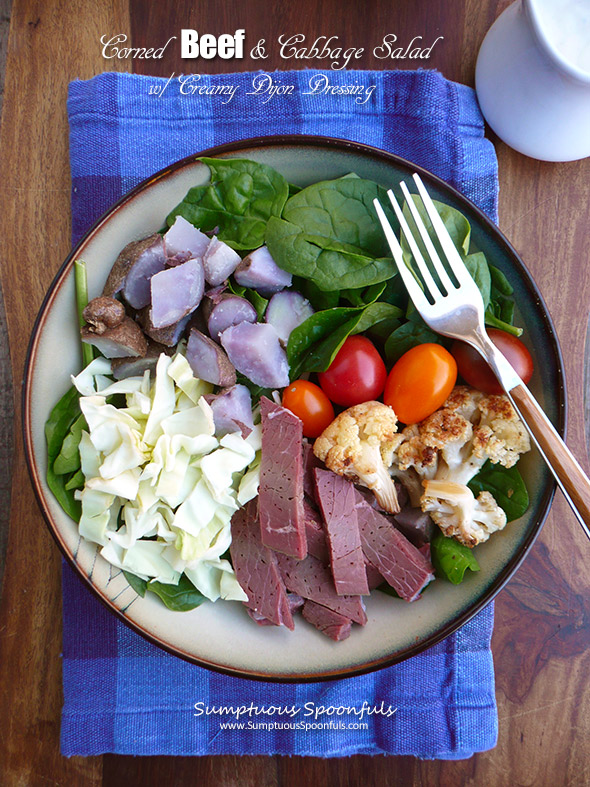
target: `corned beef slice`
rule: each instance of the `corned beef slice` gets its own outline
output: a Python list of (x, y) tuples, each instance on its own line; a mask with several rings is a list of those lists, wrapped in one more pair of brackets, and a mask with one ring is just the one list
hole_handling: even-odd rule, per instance
[(329, 608), (362, 625), (366, 623), (367, 619), (362, 600), (360, 596), (338, 596), (335, 591), (333, 579), (329, 568), (325, 566), (318, 560), (310, 555), (304, 560), (299, 561), (289, 556), (278, 554), (277, 558), (281, 575), (288, 590), (310, 600)]
[(312, 502), (316, 502), (316, 489), (314, 473), (315, 468), (324, 468), (324, 464), (317, 458), (313, 452), (313, 445), (304, 441), (302, 454), (303, 466), (303, 482), (305, 495), (309, 497)]
[(351, 482), (331, 471), (315, 468), (315, 475), (318, 499), (324, 519), (330, 556), (330, 562), (337, 595), (369, 595), (364, 557), (362, 549), (355, 505), (355, 489)]
[(319, 513), (312, 506), (307, 499), (304, 499), (304, 513), (307, 541), (308, 554), (312, 555), (326, 565), (329, 561), (329, 552), (323, 522)]
[[(287, 597), (291, 613), (293, 614), (302, 607), (305, 600), (295, 594), (287, 593)], [(259, 625), (263, 626), (274, 625), (272, 622), (253, 609), (247, 608), (248, 615)]]
[(355, 489), (357, 515), (362, 548), (367, 560), (374, 565), (389, 585), (393, 587), (401, 598), (411, 602), (418, 597), (421, 591), (434, 577), (432, 563), (415, 547), (382, 515), (368, 504), (364, 497)]
[(371, 591), (377, 588), (384, 582), (383, 578), (376, 567), (370, 562), (366, 561), (365, 564), (368, 586)]
[(230, 547), (230, 552), (235, 573), (239, 583), (248, 596), (248, 600), (245, 605), (274, 625), (283, 625), (292, 630), (294, 626), (291, 610), (285, 587), (278, 568), (276, 555), (262, 544), (260, 538), (260, 530), (257, 515), (257, 503), (256, 498), (234, 514), (231, 521), (232, 541)]
[(322, 633), (336, 641), (340, 641), (345, 639), (350, 635), (351, 627), (351, 620), (336, 612), (320, 605), (310, 600), (306, 600), (302, 610), (302, 614), (305, 619), (314, 626)]
[(269, 548), (300, 559), (307, 555), (306, 529), (303, 506), (302, 427), (302, 421), (289, 411), (262, 396), (261, 401), (262, 431), (262, 446), (259, 493), (259, 509), (262, 543)]

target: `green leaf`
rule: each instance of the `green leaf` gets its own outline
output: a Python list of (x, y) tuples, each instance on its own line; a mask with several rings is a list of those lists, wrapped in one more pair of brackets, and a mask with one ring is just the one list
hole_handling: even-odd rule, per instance
[(378, 300), (384, 291), (386, 286), (386, 282), (382, 282), (368, 287), (363, 287), (355, 289), (345, 289), (340, 293), (341, 297), (349, 302), (353, 306), (366, 306)]
[(512, 325), (502, 320), (496, 316), (489, 306), (485, 313), (485, 324), (505, 331), (513, 335), (518, 337), (522, 335), (524, 329)]
[(289, 194), (289, 185), (282, 175), (267, 165), (243, 159), (215, 159), (203, 157), (198, 160), (208, 165), (211, 172), (211, 183), (191, 188), (180, 204), (175, 207), (166, 220), (169, 227), (174, 223), (176, 216), (180, 215), (203, 231), (210, 231), (218, 227), (218, 237), (234, 249), (251, 250), (263, 245), (266, 223), (271, 216), (280, 216)]
[(137, 594), (143, 598), (145, 595), (148, 583), (143, 579), (128, 571), (122, 571), (125, 577), (131, 587)]
[(489, 263), (489, 268), (492, 285), (501, 295), (510, 296), (513, 294), (513, 288), (506, 276), (500, 269)]
[(391, 304), (376, 302), (362, 308), (349, 308), (343, 307), (317, 312), (292, 331), (287, 347), (287, 356), (290, 368), (291, 379), (295, 379), (305, 372), (321, 372), (327, 369), (348, 336), (353, 334), (362, 333), (384, 320), (401, 316), (399, 309)]
[(439, 532), (435, 536), (431, 542), (431, 555), (436, 574), (444, 577), (454, 584), (461, 583), (467, 569), (475, 572), (479, 571), (479, 565), (472, 551), (454, 539), (445, 536)]
[(491, 285), (491, 278), (488, 264), (484, 252), (476, 252), (465, 257), (463, 261), (481, 293), (485, 310), (488, 306), (490, 301)]
[(356, 252), (346, 248), (340, 243), (323, 239), (326, 245), (321, 246), (308, 237), (304, 228), (284, 220), (273, 217), (267, 223), (265, 241), (273, 258), (282, 269), (301, 277), (312, 280), (320, 290), (329, 291), (364, 287), (384, 281), (392, 276), (394, 263), (391, 258), (374, 258), (360, 251)]
[[(468, 220), (461, 212), (446, 204), (433, 200), (435, 206), (438, 212), (458, 251), (464, 256), (468, 255), (471, 235), (471, 228)], [(404, 203), (403, 212), (412, 233), (423, 256), (428, 260), (429, 256), (420, 236), (414, 220), (407, 203)], [(437, 236), (419, 195), (412, 195), (416, 207), (434, 244), (438, 246)], [(413, 256), (403, 233), (400, 240), (406, 263), (412, 260)]]
[(409, 321), (403, 324), (391, 333), (385, 344), (385, 354), (389, 365), (393, 365), (404, 353), (416, 346), (426, 343), (435, 343), (447, 346), (448, 340), (440, 335), (433, 332), (427, 327), (425, 323), (421, 320), (420, 322), (413, 321)]
[[(63, 444), (73, 425), (80, 417), (79, 392), (72, 386), (60, 399), (52, 410), (45, 425), (45, 433), (47, 445), (48, 461), (46, 478), (48, 486), (63, 509), (73, 520), (79, 521), (81, 513), (81, 503), (74, 498), (74, 489), (71, 484), (73, 479), (68, 472), (56, 472), (54, 465), (62, 449)], [(67, 454), (72, 447), (70, 443)], [(58, 462), (58, 470), (62, 469)], [(67, 461), (64, 456), (63, 463)]]
[(499, 464), (493, 464), (488, 460), (476, 476), (467, 484), (476, 497), (482, 491), (487, 491), (491, 493), (498, 504), (505, 512), (509, 522), (519, 518), (525, 513), (529, 505), (528, 491), (517, 467), (507, 468)]
[(155, 581), (151, 581), (147, 583), (147, 589), (159, 596), (159, 597), (168, 608), (174, 611), (189, 611), (197, 607), (207, 600), (195, 587), (186, 576), (182, 573), (178, 585), (173, 585), (165, 584)]
[(296, 276), (293, 277), (293, 288), (303, 295), (308, 299), (315, 311), (321, 311), (337, 307), (340, 300), (340, 293), (338, 290), (326, 291), (321, 290), (310, 280)]
[(67, 491), (79, 489), (83, 489), (85, 482), (85, 477), (81, 469), (72, 475), (65, 485), (65, 490)]
[(71, 426), (62, 443), (61, 449), (54, 462), (53, 467), (54, 474), (63, 475), (69, 473), (75, 473), (80, 467), (80, 458), (79, 447), (82, 431), (88, 428), (84, 417), (81, 413)]
[(378, 257), (390, 254), (384, 237), (381, 226), (376, 217), (373, 201), (377, 197), (384, 206), (389, 203), (384, 189), (372, 181), (356, 177), (346, 177), (316, 183), (305, 188), (289, 199), (285, 205), (282, 216), (287, 221), (300, 227), (313, 242), (325, 248), (347, 250), (372, 257)]

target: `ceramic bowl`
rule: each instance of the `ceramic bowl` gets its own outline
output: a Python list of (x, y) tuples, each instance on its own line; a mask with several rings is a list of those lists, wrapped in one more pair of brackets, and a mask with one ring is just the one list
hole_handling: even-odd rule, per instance
[[(200, 665), (231, 674), (267, 680), (304, 681), (343, 677), (387, 666), (416, 654), (454, 631), (491, 600), (521, 563), (540, 531), (555, 491), (551, 476), (535, 450), (525, 456), (520, 464), (532, 501), (526, 514), (476, 549), (481, 571), (471, 573), (459, 587), (438, 579), (417, 602), (410, 604), (376, 591), (367, 600), (368, 624), (363, 628), (356, 626), (348, 640), (334, 644), (298, 616), (295, 631), (254, 625), (239, 602), (206, 603), (189, 613), (170, 612), (152, 593), (139, 598), (121, 574), (98, 555), (96, 546), (80, 539), (76, 523), (63, 512), (45, 484), (46, 456), (44, 425), (53, 405), (70, 385), (70, 374), (80, 371), (80, 351), (75, 304), (73, 260), (81, 257), (87, 264), (90, 297), (100, 293), (108, 273), (120, 250), (129, 242), (146, 236), (161, 228), (168, 212), (180, 201), (190, 187), (207, 181), (209, 172), (194, 156), (172, 165), (135, 188), (102, 217), (67, 258), (49, 290), (36, 321), (29, 349), (24, 390), (24, 439), (33, 486), (44, 517), (61, 550), (91, 590), (126, 624), (165, 650)], [(289, 180), (301, 186), (353, 172), (389, 187), (418, 170), (433, 197), (457, 208), (466, 215), (472, 226), (473, 243), (508, 276), (515, 290), (518, 323), (526, 326), (525, 338), (537, 366), (531, 388), (554, 423), (563, 430), (565, 419), (565, 389), (559, 345), (542, 297), (518, 255), (491, 221), (477, 208), (435, 176), (398, 157), (358, 144), (316, 137), (280, 137), (237, 142), (206, 151), (207, 156), (250, 158), (273, 166)]]

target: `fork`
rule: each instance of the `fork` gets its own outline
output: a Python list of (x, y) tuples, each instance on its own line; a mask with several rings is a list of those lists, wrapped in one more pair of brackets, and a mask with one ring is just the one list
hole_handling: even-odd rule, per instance
[(456, 283), (451, 278), (444, 265), (405, 183), (401, 182), (400, 187), (438, 280), (434, 278), (391, 188), (387, 193), (424, 284), (424, 290), (404, 260), (402, 248), (380, 203), (376, 198), (374, 204), (398, 270), (416, 309), (430, 328), (439, 334), (466, 342), (480, 353), (492, 369), (554, 476), (586, 534), (590, 540), (590, 481), (536, 400), (504, 356), (490, 340), (485, 328), (483, 299), (478, 288), (463, 262), (419, 175), (414, 173), (413, 177), (425, 210)]

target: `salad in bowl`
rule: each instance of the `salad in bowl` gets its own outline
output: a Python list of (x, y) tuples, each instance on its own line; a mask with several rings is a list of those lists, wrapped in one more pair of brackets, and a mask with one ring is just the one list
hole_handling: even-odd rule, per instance
[[(211, 173), (207, 182), (191, 187), (157, 230), (120, 248), (101, 289), (88, 297), (83, 260), (77, 261), (77, 296), (85, 364), (47, 419), (47, 484), (63, 509), (77, 524), (79, 533), (142, 597), (153, 593), (172, 611), (189, 611), (207, 603), (239, 602), (256, 625), (294, 630), (297, 615), (338, 643), (368, 624), (366, 598), (380, 592), (413, 606), (443, 583), (458, 584), (479, 568), (479, 547), (525, 514), (530, 499), (517, 462), (531, 449), (528, 434), (487, 366), (466, 346), (432, 333), (414, 309), (387, 250), (372, 204), (375, 197), (385, 204), (383, 186), (354, 172), (298, 187), (269, 164), (248, 158), (201, 158)], [(470, 221), (459, 209), (439, 201), (435, 205), (483, 296), (490, 335), (527, 383), (533, 373), (533, 361), (515, 322), (513, 284), (472, 242)], [(401, 239), (409, 267), (413, 257)]]

